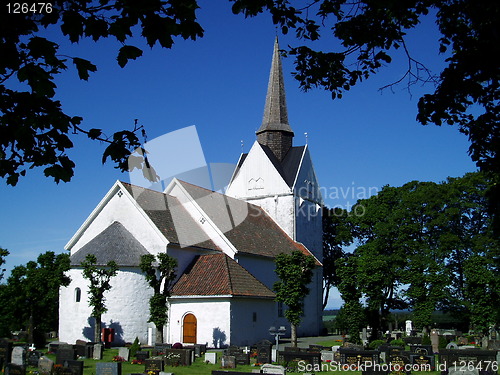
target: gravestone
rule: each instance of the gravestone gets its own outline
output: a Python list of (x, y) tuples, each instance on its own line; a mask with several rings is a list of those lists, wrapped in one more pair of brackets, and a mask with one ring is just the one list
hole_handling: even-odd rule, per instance
[(364, 350), (364, 347), (361, 345), (354, 344), (349, 342), (344, 342), (342, 348), (356, 350)]
[(324, 350), (320, 352), (321, 356), (321, 361), (324, 362), (334, 362), (334, 352), (330, 351), (324, 351)]
[(306, 364), (310, 364), (313, 366), (321, 366), (321, 353), (317, 352), (311, 353), (312, 352), (302, 351), (297, 352), (291, 351), (284, 351), (278, 353), (278, 362), (297, 362), (302, 361)]
[(72, 360), (76, 360), (77, 357), (76, 350), (72, 348), (59, 346), (59, 347), (56, 354), (56, 364), (59, 364), (63, 365), (65, 361), (69, 360), (72, 361)]
[(95, 375), (121, 375), (122, 369), (122, 363), (120, 362), (100, 362), (96, 363), (96, 370)]
[(12, 349), (11, 359), (11, 363), (21, 366), (25, 366), (26, 362), (26, 352), (25, 348), (18, 346), (17, 346)]
[(250, 363), (250, 357), (249, 353), (245, 353), (241, 352), (242, 353), (237, 353), (234, 355), (235, 359), (235, 363), (238, 365), (249, 365)]
[(433, 354), (433, 350), (431, 345), (411, 345), (410, 347), (410, 351), (413, 353), (423, 355), (431, 355)]
[(103, 346), (102, 344), (95, 344), (93, 347), (93, 348), (92, 358), (95, 360), (102, 360), (104, 347)]
[(407, 375), (411, 374), (411, 371), (406, 371), (406, 370), (405, 366), (409, 364), (409, 359), (407, 356), (399, 354), (394, 354), (396, 355), (390, 355), (388, 363), (389, 363), (391, 369), (390, 374), (393, 375)]
[(440, 365), (449, 370), (450, 368), (461, 369), (470, 369), (472, 368), (481, 369), (480, 374), (483, 375), (495, 374), (498, 372), (492, 370), (491, 364), (497, 360), (496, 356), (497, 352), (493, 350), (471, 349), (441, 349), (439, 353), (439, 361)]
[(312, 352), (320, 352), (324, 350), (325, 348), (321, 345), (309, 345), (309, 350), (307, 351)]
[(42, 357), (42, 353), (38, 351), (34, 350), (35, 351), (28, 351), (26, 357), (26, 361), (27, 365), (33, 367), (37, 367), (39, 359)]
[(198, 357), (200, 357), (206, 353), (207, 345), (205, 344), (195, 344), (194, 347), (195, 356)]
[(151, 371), (152, 372), (156, 375), (158, 375), (161, 370), (162, 372), (164, 368), (164, 364), (162, 359), (160, 358), (156, 359), (154, 358), (150, 358), (145, 360), (145, 369), (144, 373), (148, 375)]
[(221, 358), (221, 367), (224, 368), (229, 368), (231, 369), (236, 368), (236, 361), (235, 356), (225, 355), (224, 354)]
[(120, 347), (118, 352), (118, 356), (122, 358), (126, 361), (128, 362), (130, 359), (130, 352), (129, 348), (124, 347)]
[(271, 355), (272, 343), (267, 340), (263, 340), (256, 344), (257, 350), (257, 363), (265, 364), (266, 363), (271, 363)]
[(439, 350), (439, 335), (437, 330), (433, 329), (431, 332), (430, 336), (432, 347), (433, 353), (437, 353)]
[(238, 353), (240, 353), (243, 351), (237, 346), (230, 346), (226, 349), (225, 350), (225, 355), (232, 356), (233, 356)]
[(434, 355), (410, 355), (410, 362), (413, 369), (413, 366), (418, 366), (420, 369), (415, 371), (434, 371), (435, 367), (435, 359)]
[(89, 358), (93, 358), (93, 355), (94, 343), (90, 342), (86, 344), (85, 349), (85, 357), (91, 359)]
[(286, 373), (286, 371), (284, 367), (279, 365), (265, 364), (262, 366), (261, 367), (261, 373), (268, 374), (276, 374), (285, 375)]
[(188, 349), (166, 349), (164, 357), (164, 362), (165, 366), (180, 366), (178, 365), (187, 366), (191, 366), (191, 356), (192, 351)]
[(354, 365), (358, 366), (361, 365), (367, 366), (369, 364), (376, 364), (380, 363), (380, 352), (373, 350), (351, 350), (343, 348), (339, 348), (340, 358), (340, 363), (344, 365), (350, 365), (348, 366)]
[[(9, 362), (11, 357), (12, 347), (12, 343), (9, 341), (5, 339), (0, 339), (0, 358), (3, 359), (3, 364), (5, 364)], [(0, 366), (0, 371), (2, 368), (2, 366)]]
[(205, 358), (204, 356), (205, 362), (208, 362), (212, 364), (216, 364), (217, 362), (217, 353), (210, 352), (206, 352), (208, 353), (205, 353)]
[(145, 360), (149, 358), (149, 352), (145, 351), (137, 351), (135, 357), (138, 361), (144, 362)]
[(76, 351), (78, 357), (86, 357), (87, 351), (86, 353), (86, 348), (87, 342), (82, 340), (76, 340), (74, 347), (73, 347)]
[(4, 368), (4, 375), (25, 375), (26, 371), (24, 366), (17, 365), (13, 363), (7, 363)]
[(64, 363), (64, 367), (71, 370), (71, 373), (74, 375), (83, 375), (84, 366), (84, 362), (83, 361), (73, 360), (66, 360)]
[(38, 363), (38, 368), (40, 373), (43, 374), (51, 374), (53, 369), (54, 363), (51, 359), (42, 356), (39, 360)]
[(477, 369), (472, 369), (474, 368), (469, 369), (466, 367), (462, 367), (464, 368), (459, 367), (455, 368), (453, 367), (448, 369), (448, 375), (479, 375), (480, 373), (481, 372)]

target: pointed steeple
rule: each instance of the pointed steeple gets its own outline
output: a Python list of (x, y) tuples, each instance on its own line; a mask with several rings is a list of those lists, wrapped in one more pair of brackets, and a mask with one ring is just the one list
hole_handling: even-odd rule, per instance
[(278, 38), (276, 37), (274, 45), (274, 50), (269, 80), (263, 119), (261, 126), (256, 133), (258, 142), (269, 147), (277, 158), (281, 161), (292, 146), (292, 141), (294, 134), (288, 122), (288, 117), (285, 92), (281, 60), (279, 53), (279, 49)]

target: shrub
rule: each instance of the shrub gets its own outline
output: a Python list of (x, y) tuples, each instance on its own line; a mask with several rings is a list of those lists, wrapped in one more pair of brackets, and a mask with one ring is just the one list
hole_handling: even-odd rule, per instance
[(404, 347), (405, 345), (404, 341), (401, 339), (395, 339), (390, 342), (390, 345), (395, 346), (399, 346)]
[(138, 337), (136, 337), (130, 349), (129, 354), (130, 352), (130, 357), (135, 357), (136, 353), (136, 352), (140, 350), (140, 346)]
[(375, 340), (369, 343), (369, 348), (373, 350), (377, 350), (380, 345), (385, 344), (385, 340)]
[(428, 334), (424, 334), (423, 338), (422, 339), (422, 345), (429, 345), (433, 344), (431, 342), (430, 336)]

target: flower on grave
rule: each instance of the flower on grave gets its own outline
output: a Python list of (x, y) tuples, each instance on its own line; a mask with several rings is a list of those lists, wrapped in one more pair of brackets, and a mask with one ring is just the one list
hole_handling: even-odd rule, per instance
[(137, 364), (141, 365), (144, 364), (144, 361), (136, 359), (135, 359), (130, 363), (133, 364)]
[(155, 372), (153, 371), (148, 371), (148, 375), (155, 375)]

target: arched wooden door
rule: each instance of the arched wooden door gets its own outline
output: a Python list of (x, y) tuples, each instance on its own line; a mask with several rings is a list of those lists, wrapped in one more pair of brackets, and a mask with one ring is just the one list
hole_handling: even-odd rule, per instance
[(188, 314), (184, 317), (183, 324), (183, 343), (191, 343), (195, 344), (197, 340), (196, 341), (197, 327), (197, 321), (196, 317), (192, 314)]

